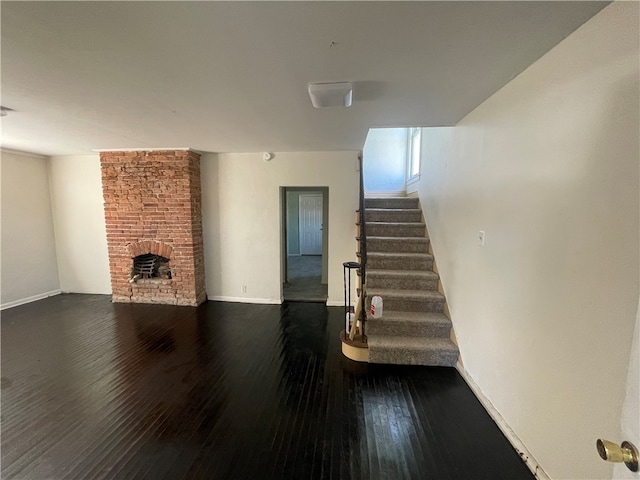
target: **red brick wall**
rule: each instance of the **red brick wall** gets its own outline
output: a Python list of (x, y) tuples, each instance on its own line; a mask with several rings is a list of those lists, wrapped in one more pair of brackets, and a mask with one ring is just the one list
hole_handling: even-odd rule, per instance
[[(159, 303), (185, 305), (197, 305), (206, 300), (201, 210), (200, 155), (190, 151), (135, 151), (131, 152), (101, 152), (101, 158), (103, 191), (113, 298), (113, 302), (144, 303)], [(172, 279), (143, 279), (130, 283), (133, 256), (150, 253), (169, 258)]]

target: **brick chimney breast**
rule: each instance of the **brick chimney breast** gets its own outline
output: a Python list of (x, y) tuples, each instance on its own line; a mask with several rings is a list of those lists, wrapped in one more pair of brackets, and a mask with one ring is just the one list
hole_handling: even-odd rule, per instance
[[(102, 182), (113, 301), (129, 303), (156, 303), (197, 306), (206, 300), (201, 208), (200, 155), (189, 150), (164, 151), (101, 152)], [(143, 255), (154, 255), (168, 261), (163, 267), (164, 276), (153, 278), (135, 274), (133, 258)]]

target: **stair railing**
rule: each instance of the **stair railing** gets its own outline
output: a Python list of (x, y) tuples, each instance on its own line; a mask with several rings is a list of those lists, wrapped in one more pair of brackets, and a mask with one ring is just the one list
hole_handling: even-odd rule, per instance
[(367, 257), (366, 234), (365, 202), (364, 185), (363, 160), (362, 151), (358, 154), (359, 168), (359, 217), (358, 221), (360, 229), (359, 232), (359, 252), (360, 256), (359, 281), (359, 294), (358, 305), (356, 309), (356, 317), (354, 324), (354, 328), (351, 328), (350, 339), (354, 339), (356, 331), (357, 320), (360, 320), (360, 332), (363, 341), (366, 341), (365, 331), (366, 315), (366, 271)]

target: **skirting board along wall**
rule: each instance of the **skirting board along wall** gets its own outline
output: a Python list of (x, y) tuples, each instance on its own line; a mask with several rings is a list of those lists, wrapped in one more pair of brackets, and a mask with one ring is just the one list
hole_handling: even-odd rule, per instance
[(0, 306), (0, 310), (4, 310), (10, 308), (22, 305), (39, 300), (53, 296), (61, 294), (63, 292), (59, 289), (47, 292), (46, 292), (21, 299), (1, 304)]
[(492, 418), (524, 462), (536, 478), (542, 480), (551, 480), (547, 474), (538, 463), (524, 444), (507, 423), (484, 393), (466, 371), (459, 361), (456, 365), (456, 369), (460, 374), (471, 389), (482, 405)]
[(207, 298), (211, 301), (230, 302), (240, 303), (263, 304), (283, 304), (284, 299), (252, 298), (244, 297), (222, 296), (215, 296)]

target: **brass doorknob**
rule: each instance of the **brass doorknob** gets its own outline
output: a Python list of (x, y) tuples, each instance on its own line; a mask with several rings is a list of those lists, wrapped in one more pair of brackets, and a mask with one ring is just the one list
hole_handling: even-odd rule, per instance
[(596, 445), (600, 457), (604, 460), (612, 462), (624, 462), (629, 469), (634, 472), (638, 472), (638, 451), (634, 445), (629, 442), (625, 441), (619, 446), (612, 442), (598, 438)]

